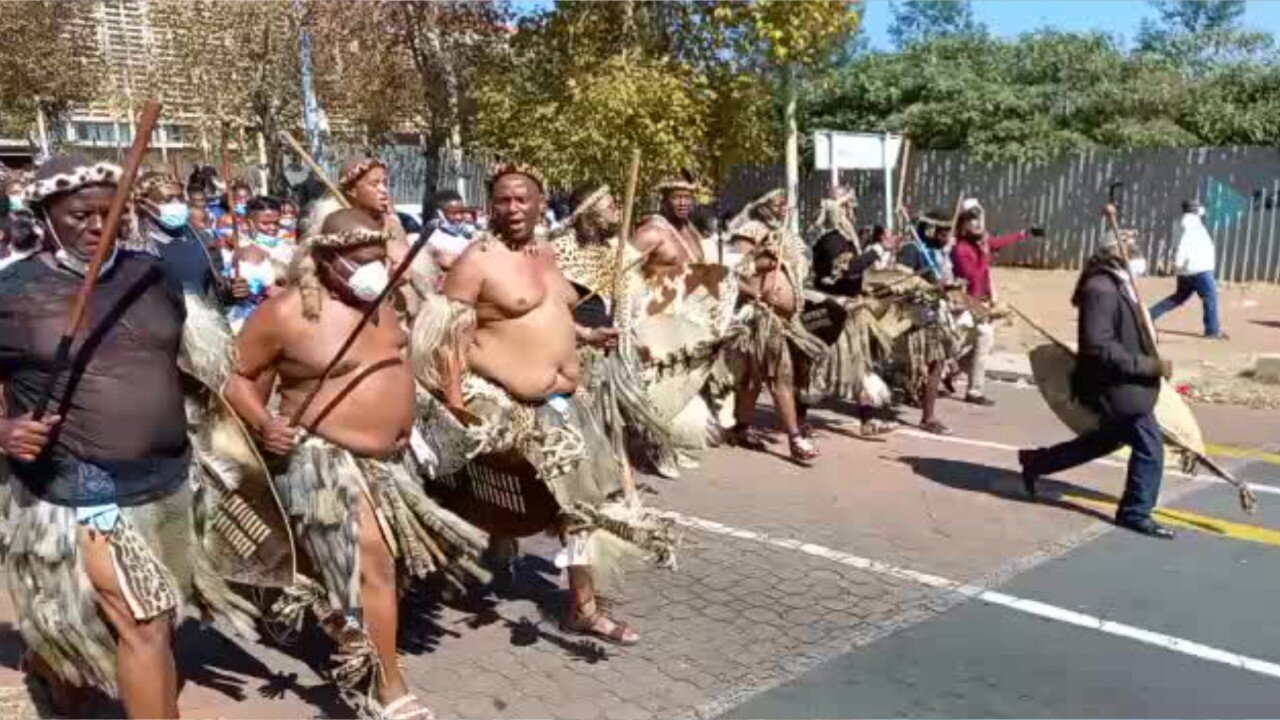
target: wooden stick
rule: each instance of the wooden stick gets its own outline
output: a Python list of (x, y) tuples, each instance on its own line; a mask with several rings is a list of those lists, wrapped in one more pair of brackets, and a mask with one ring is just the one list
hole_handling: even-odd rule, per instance
[(288, 131), (280, 130), (279, 135), (322, 182), (330, 192), (339, 202), (343, 208), (350, 208), (350, 204), (343, 193), (329, 178), (326, 172), (292, 136)]
[[(229, 136), (224, 134), (221, 152), (221, 174), (226, 193), (225, 202), (227, 215), (230, 219), (233, 255), (232, 262), (232, 280), (239, 278), (238, 264), (234, 254), (238, 252), (241, 242), (238, 229), (238, 221), (235, 214), (233, 184), (229, 146)], [(213, 231), (217, 232), (216, 223)]]
[(83, 327), (89, 303), (93, 296), (102, 266), (116, 244), (120, 223), (131, 193), (132, 186), (149, 145), (150, 139), (161, 110), (161, 103), (149, 99), (144, 105), (137, 125), (133, 142), (126, 157), (122, 175), (119, 181), (102, 230), (101, 238), (91, 258), (82, 286), (74, 299), (66, 328), (57, 345), (54, 363), (33, 413), (33, 419), (38, 420), (44, 415), (53, 393), (56, 380), (70, 360), (70, 346), (76, 333)]
[(641, 157), (640, 149), (636, 147), (633, 151), (625, 190), (621, 229), (614, 261), (615, 274), (612, 291), (610, 314), (611, 319), (615, 317), (623, 289), (624, 281), (623, 274), (628, 271), (623, 267), (623, 261), (625, 250), (630, 243), (635, 197), (637, 189)]
[(288, 421), (291, 426), (297, 426), (300, 421), (331, 374), (354, 344), (360, 334), (390, 295), (397, 290), (400, 281), (409, 270), (415, 258), (426, 244), (427, 236), (424, 232), (413, 245), (391, 275), (388, 284), (364, 312), (361, 318), (327, 365), (311, 390), (305, 397)]
[(898, 200), (898, 208), (905, 208), (905, 189), (911, 146), (911, 141), (909, 136), (904, 136), (897, 196)]
[(1129, 268), (1130, 260), (1130, 255), (1127, 244), (1121, 237), (1116, 217), (1116, 208), (1114, 204), (1108, 203), (1104, 212), (1108, 226), (1112, 233), (1125, 266), (1124, 270), (1133, 289), (1135, 301), (1137, 305), (1137, 312), (1140, 317), (1142, 326), (1151, 343), (1154, 357), (1159, 358), (1157, 334), (1142, 299), (1136, 281)]

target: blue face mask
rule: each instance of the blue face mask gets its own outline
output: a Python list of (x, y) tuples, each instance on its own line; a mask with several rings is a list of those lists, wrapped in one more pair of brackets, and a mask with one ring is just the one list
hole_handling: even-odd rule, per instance
[(188, 205), (180, 201), (175, 201), (160, 205), (157, 209), (158, 210), (157, 221), (164, 227), (171, 230), (175, 230), (188, 225), (190, 209)]
[(245, 203), (237, 203), (233, 206), (233, 210), (236, 215), (242, 216), (246, 215), (247, 207)]
[(254, 242), (264, 247), (273, 248), (279, 245), (281, 241), (278, 237), (264, 233), (256, 232), (254, 235)]

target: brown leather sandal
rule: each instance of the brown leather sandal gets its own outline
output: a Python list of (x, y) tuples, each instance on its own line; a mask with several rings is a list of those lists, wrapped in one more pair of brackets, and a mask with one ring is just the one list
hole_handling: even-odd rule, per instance
[[(569, 634), (595, 638), (617, 646), (626, 647), (637, 645), (640, 641), (640, 635), (625, 622), (616, 620), (609, 616), (601, 609), (597, 608), (593, 613), (575, 620), (567, 620), (562, 623), (561, 630)], [(597, 625), (602, 619), (612, 624), (612, 629), (606, 632), (598, 629)], [(629, 633), (635, 637), (629, 639)]]

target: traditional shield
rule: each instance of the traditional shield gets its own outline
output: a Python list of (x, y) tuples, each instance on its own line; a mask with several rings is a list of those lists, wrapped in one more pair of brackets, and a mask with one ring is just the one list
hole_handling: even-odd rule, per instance
[[(1078, 402), (1073, 396), (1070, 379), (1076, 363), (1076, 357), (1070, 350), (1054, 343), (1047, 343), (1034, 348), (1029, 354), (1033, 376), (1042, 395), (1057, 417), (1072, 430), (1079, 434), (1090, 432), (1099, 426), (1100, 418), (1096, 412)], [(1205, 450), (1201, 431), (1192, 412), (1171, 384), (1163, 380), (1154, 413), (1161, 427), (1182, 445), (1198, 454), (1203, 454)], [(1167, 459), (1176, 464), (1183, 464), (1176, 447), (1167, 446)]]
[(285, 587), (294, 583), (297, 568), (294, 545), (288, 520), (279, 502), (266, 465), (243, 424), (220, 393), (232, 368), (233, 348), (229, 327), (217, 309), (201, 296), (185, 294), (186, 313), (179, 367), (184, 372), (189, 435), (193, 450), (193, 473), (199, 484), (197, 516), (203, 523), (201, 539), (216, 571), (227, 580), (262, 587)]
[[(543, 531), (552, 526), (559, 514), (559, 504), (532, 464), (513, 447), (502, 451), (480, 455), (466, 462), (466, 452), (441, 452), (445, 463), (437, 467), (434, 472), (420, 472), (427, 493), (447, 508), (488, 533), (508, 537), (527, 537)], [(441, 429), (448, 435), (454, 435), (465, 427), (480, 424), (479, 419), (464, 410), (457, 409), (450, 411), (437, 404), (437, 417), (426, 424), (436, 430), (429, 431), (434, 453), (439, 442)]]
[(806, 291), (804, 308), (801, 314), (801, 321), (807, 331), (820, 339), (828, 346), (834, 345), (842, 333), (849, 316), (848, 310), (838, 301), (822, 293), (814, 291)]
[(736, 279), (727, 267), (711, 264), (689, 264), (682, 274), (649, 282), (636, 307), (639, 315), (634, 324), (638, 350), (642, 363), (642, 377), (659, 418), (671, 420), (692, 401), (707, 383), (719, 354), (719, 341), (729, 327), (737, 297)]

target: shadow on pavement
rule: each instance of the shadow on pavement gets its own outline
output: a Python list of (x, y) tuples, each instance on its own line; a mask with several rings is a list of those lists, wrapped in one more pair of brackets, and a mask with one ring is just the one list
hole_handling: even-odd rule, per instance
[[(264, 681), (255, 691), (263, 698), (280, 699), (290, 693), (332, 718), (353, 717), (355, 712), (342, 700), (335, 686), (322, 680), (310, 686), (300, 683), (297, 673), (276, 671), (213, 628), (203, 627), (192, 620), (178, 628), (176, 644), (179, 649), (178, 668), (182, 680), (220, 693), (238, 702), (247, 700), (247, 678)], [(293, 646), (279, 648), (290, 656), (306, 655), (301, 658), (317, 674), (326, 665), (330, 650), (328, 638), (310, 626), (302, 632)]]
[(897, 459), (909, 466), (916, 475), (955, 489), (988, 494), (1023, 503), (1045, 505), (1070, 511), (1109, 523), (1113, 520), (1111, 516), (1097, 510), (1063, 500), (1063, 496), (1068, 495), (1101, 502), (1115, 502), (1115, 497), (1088, 488), (1048, 478), (1041, 478), (1037, 483), (1039, 494), (1037, 499), (1028, 497), (1023, 488), (1020, 473), (998, 467), (964, 461), (932, 457), (904, 456)]

